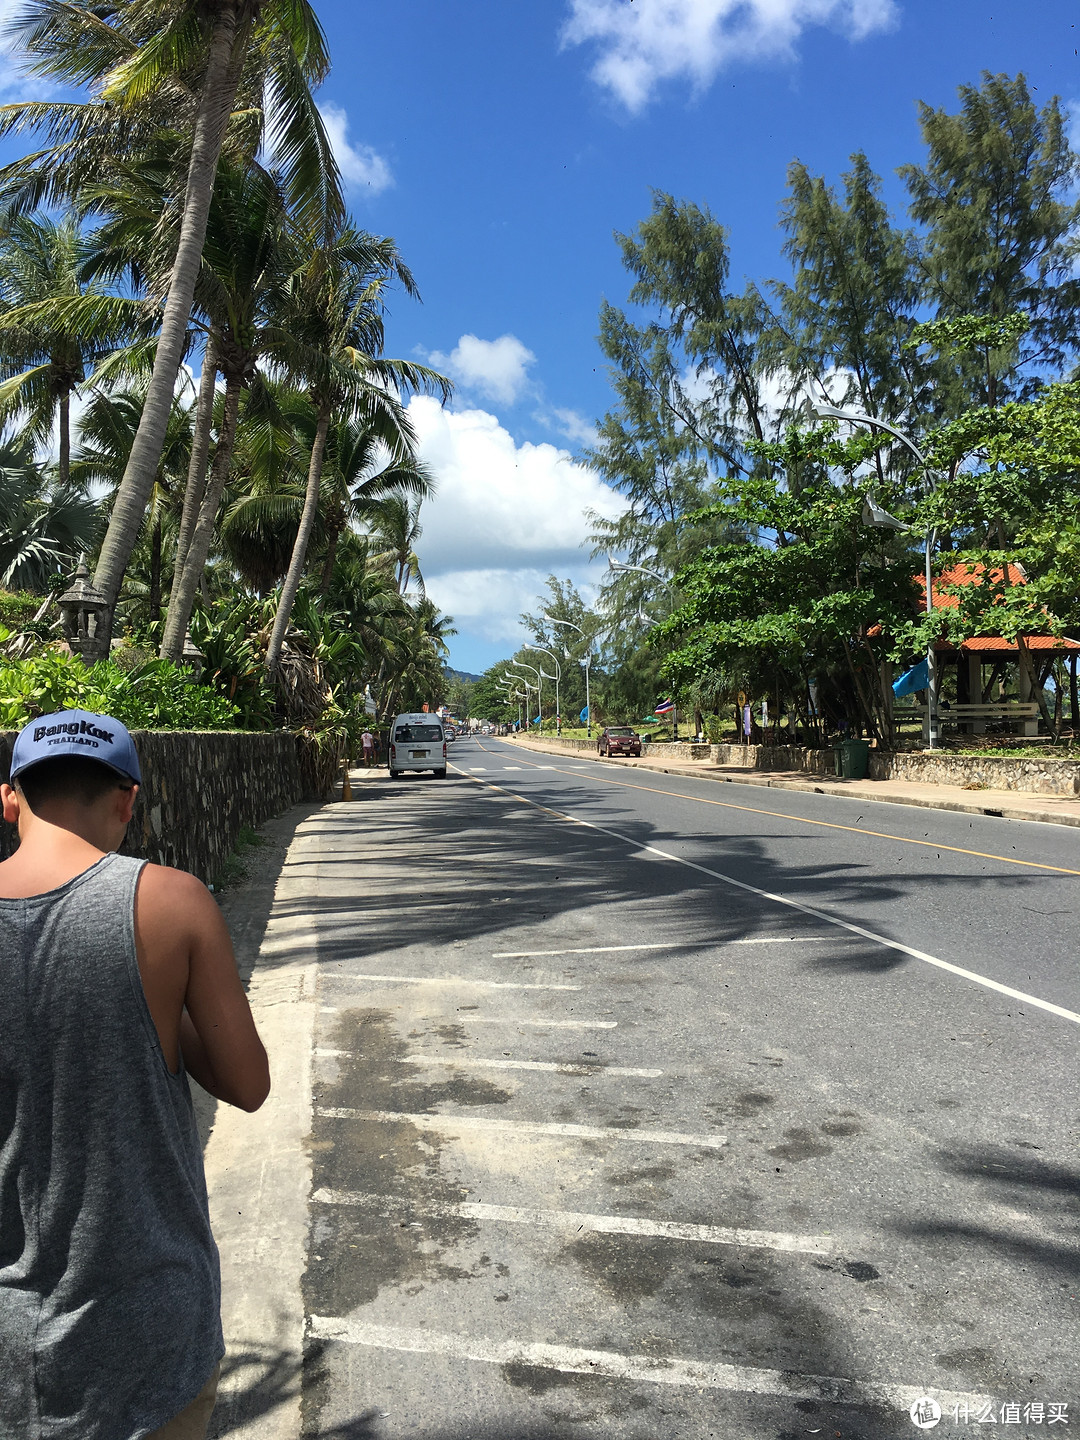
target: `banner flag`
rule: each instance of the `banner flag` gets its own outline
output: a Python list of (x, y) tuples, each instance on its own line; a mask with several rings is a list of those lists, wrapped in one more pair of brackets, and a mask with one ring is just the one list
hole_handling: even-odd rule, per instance
[(899, 698), (929, 688), (929, 668), (928, 659), (924, 660), (901, 676), (892, 684), (893, 695)]

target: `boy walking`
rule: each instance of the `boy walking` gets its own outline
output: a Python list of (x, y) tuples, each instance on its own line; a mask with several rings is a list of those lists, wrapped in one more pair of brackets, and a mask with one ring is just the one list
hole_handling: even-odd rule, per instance
[(110, 717), (69, 710), (30, 723), (14, 742), (10, 783), (0, 786), (4, 819), (18, 826), (20, 847), (0, 870), (0, 1440), (202, 1440), (213, 1404), (222, 1342), (218, 1256), (210, 1230), (202, 1162), (187, 1076), (222, 1100), (253, 1112), (269, 1093), (268, 1065), (237, 973), (227, 929), (212, 897), (192, 875), (113, 854), (123, 841), (141, 778), (136, 750), (127, 729)]

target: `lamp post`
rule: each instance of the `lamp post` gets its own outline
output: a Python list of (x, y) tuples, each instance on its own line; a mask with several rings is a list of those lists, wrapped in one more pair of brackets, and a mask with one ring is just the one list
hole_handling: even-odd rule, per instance
[[(881, 430), (891, 435), (907, 448), (926, 473), (931, 489), (935, 488), (927, 459), (913, 441), (904, 433), (890, 424), (858, 411), (849, 410), (821, 403), (813, 408), (818, 418), (832, 418)], [(926, 656), (928, 676), (927, 697), (927, 736), (929, 749), (939, 748), (938, 697), (938, 680), (935, 649), (931, 632)], [(918, 533), (877, 505), (871, 497), (863, 505), (862, 519), (865, 524), (895, 529), (914, 534)], [(936, 539), (936, 527), (931, 527), (924, 539), (926, 613), (931, 616), (933, 609), (931, 552)]]
[(541, 676), (542, 672), (537, 668), (529, 665), (525, 662), (521, 662), (511, 659), (508, 663), (517, 667), (526, 669), (537, 676), (537, 687), (539, 720), (541, 733), (542, 735), (542, 687)]
[(586, 710), (587, 722), (587, 737), (591, 739), (590, 667), (592, 658), (591, 649), (591, 643), (585, 631), (575, 623), (553, 617), (545, 612), (542, 617), (553, 625), (560, 625), (575, 629), (586, 641), (586, 651), (584, 660), (580, 662), (585, 671)]
[[(504, 672), (501, 678), (507, 688), (508, 698), (521, 699), (523, 704), (522, 717), (522, 726), (526, 727), (529, 702), (529, 684), (523, 677), (509, 675)], [(524, 687), (524, 695), (518, 687)]]
[(522, 648), (530, 649), (549, 656), (554, 663), (556, 672), (555, 676), (544, 675), (544, 677), (554, 681), (556, 688), (556, 718), (557, 736), (561, 736), (561, 709), (560, 696), (561, 668), (557, 657), (554, 652), (535, 644), (526, 644)]
[(659, 572), (649, 568), (616, 561), (609, 556), (608, 561), (609, 568), (613, 573), (628, 572), (641, 573), (670, 588), (670, 581)]
[[(614, 573), (634, 572), (643, 574), (654, 580), (669, 590), (673, 588), (672, 581), (659, 572), (650, 568), (616, 561), (609, 555), (608, 560), (609, 569)], [(640, 622), (648, 626), (654, 626), (660, 623), (645, 615), (639, 606), (637, 617)], [(678, 730), (677, 707), (673, 711), (673, 718), (672, 737), (675, 742), (679, 739)]]

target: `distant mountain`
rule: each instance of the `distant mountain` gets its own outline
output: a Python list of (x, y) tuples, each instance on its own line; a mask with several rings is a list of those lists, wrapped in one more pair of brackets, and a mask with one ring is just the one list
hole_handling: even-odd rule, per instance
[(467, 682), (475, 682), (483, 678), (479, 675), (445, 666), (444, 667), (444, 673), (449, 679)]

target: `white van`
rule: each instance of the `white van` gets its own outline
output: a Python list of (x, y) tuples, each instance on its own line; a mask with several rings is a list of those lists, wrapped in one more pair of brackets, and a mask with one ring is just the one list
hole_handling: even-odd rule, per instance
[(445, 778), (447, 771), (447, 749), (443, 724), (437, 715), (429, 713), (405, 713), (397, 716), (393, 722), (389, 746), (389, 778), (395, 778), (404, 771), (419, 771), (430, 770), (436, 778)]

